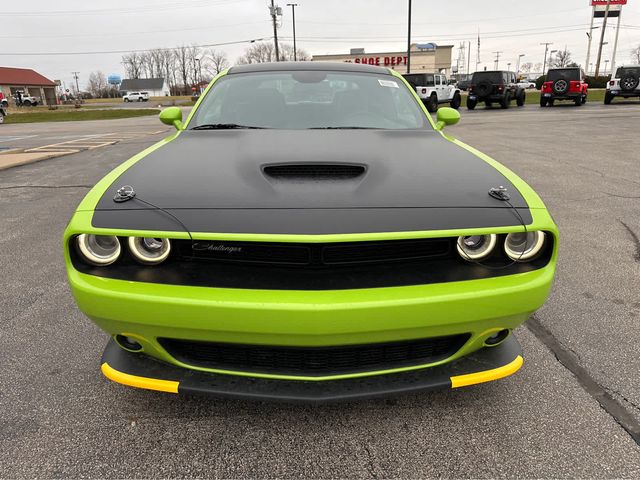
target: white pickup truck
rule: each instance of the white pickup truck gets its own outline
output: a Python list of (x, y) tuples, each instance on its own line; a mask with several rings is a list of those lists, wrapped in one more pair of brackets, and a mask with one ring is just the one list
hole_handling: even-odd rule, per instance
[(402, 74), (408, 83), (413, 87), (426, 106), (429, 112), (436, 112), (439, 104), (449, 103), (452, 108), (457, 109), (461, 106), (461, 97), (460, 90), (454, 85), (450, 85), (445, 75), (441, 74), (421, 73), (417, 74)]

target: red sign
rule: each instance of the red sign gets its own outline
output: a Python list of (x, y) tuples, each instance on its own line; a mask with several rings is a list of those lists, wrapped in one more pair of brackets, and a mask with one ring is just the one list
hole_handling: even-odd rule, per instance
[(389, 56), (382, 57), (376, 56), (378, 57), (366, 57), (356, 58), (353, 62), (361, 64), (375, 65), (378, 66), (382, 65), (387, 66), (406, 65), (407, 61), (407, 56), (395, 56), (387, 57)]
[[(591, 6), (606, 6), (608, 2), (608, 0), (591, 0)], [(625, 5), (627, 4), (627, 0), (611, 0), (609, 5)]]

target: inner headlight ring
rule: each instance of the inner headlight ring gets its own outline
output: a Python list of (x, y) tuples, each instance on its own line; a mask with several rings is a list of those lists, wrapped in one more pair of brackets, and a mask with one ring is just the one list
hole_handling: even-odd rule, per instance
[(81, 255), (87, 263), (97, 266), (105, 266), (110, 265), (118, 259), (121, 253), (121, 247), (119, 239), (115, 236), (84, 234), (76, 236), (76, 245)]
[(158, 264), (164, 261), (169, 256), (171, 249), (171, 244), (169, 239), (163, 238), (141, 237), (129, 237), (128, 242), (129, 249), (135, 259), (141, 263), (150, 265), (153, 264)]
[(497, 234), (490, 234), (487, 235), (460, 236), (457, 241), (457, 249), (460, 256), (464, 259), (470, 261), (477, 261), (486, 258), (494, 251), (497, 241)]
[(515, 261), (526, 261), (531, 260), (538, 256), (542, 250), (545, 243), (546, 237), (545, 232), (541, 231), (530, 231), (526, 232), (508, 233), (504, 243), (504, 251), (509, 258)]

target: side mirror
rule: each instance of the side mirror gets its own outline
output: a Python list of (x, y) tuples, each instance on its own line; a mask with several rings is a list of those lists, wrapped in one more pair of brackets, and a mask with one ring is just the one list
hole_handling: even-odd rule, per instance
[(436, 130), (442, 130), (445, 126), (454, 125), (458, 123), (460, 119), (460, 113), (456, 110), (452, 108), (448, 107), (443, 107), (437, 110), (437, 117)]
[(178, 107), (170, 107), (165, 109), (161, 112), (159, 117), (161, 122), (167, 125), (174, 126), (177, 130), (181, 130), (184, 128), (182, 122), (182, 110)]

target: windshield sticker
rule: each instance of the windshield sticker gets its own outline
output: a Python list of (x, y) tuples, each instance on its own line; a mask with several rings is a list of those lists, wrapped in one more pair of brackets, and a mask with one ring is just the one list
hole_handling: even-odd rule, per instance
[(380, 85), (385, 87), (398, 88), (399, 88), (399, 85), (394, 81), (378, 79)]

